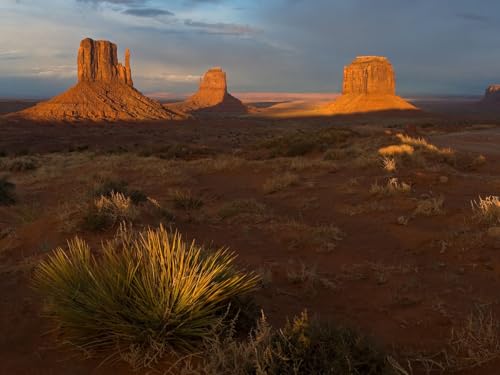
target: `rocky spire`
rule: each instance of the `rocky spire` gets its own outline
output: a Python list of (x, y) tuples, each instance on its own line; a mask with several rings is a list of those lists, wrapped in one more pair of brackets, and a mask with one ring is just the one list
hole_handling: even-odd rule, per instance
[(117, 48), (116, 44), (106, 41), (99, 40), (95, 41), (89, 38), (87, 38), (81, 41), (79, 50), (77, 63), (78, 67), (78, 82), (91, 82), (95, 81), (106, 82), (121, 82), (131, 86), (133, 85), (131, 76), (130, 63), (130, 53), (128, 48), (125, 55), (126, 63), (125, 67), (118, 62), (117, 53)]

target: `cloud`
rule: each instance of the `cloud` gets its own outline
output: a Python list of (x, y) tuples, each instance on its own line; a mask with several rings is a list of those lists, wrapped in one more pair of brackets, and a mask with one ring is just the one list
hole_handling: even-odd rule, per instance
[(122, 12), (124, 14), (130, 15), (138, 17), (149, 17), (153, 18), (159, 16), (172, 16), (175, 14), (171, 12), (166, 10), (154, 8), (129, 8)]
[(110, 4), (123, 5), (137, 5), (144, 4), (149, 1), (147, 0), (75, 0), (78, 2), (88, 3), (97, 4), (95, 5), (106, 3)]
[(42, 78), (46, 77), (47, 78), (67, 78), (76, 77), (77, 73), (75, 66), (63, 65), (56, 65), (52, 66), (33, 68), (30, 75), (35, 76)]
[(0, 60), (16, 60), (25, 58), (27, 56), (22, 51), (18, 50), (14, 50), (0, 49)]
[(183, 83), (188, 83), (199, 82), (201, 75), (185, 74), (170, 74), (166, 73), (162, 74), (161, 73), (156, 75), (148, 75), (138, 76), (138, 78), (146, 80), (157, 81), (159, 80), (168, 82)]
[(251, 26), (232, 23), (224, 23), (220, 22), (216, 23), (211, 23), (192, 20), (188, 19), (184, 21), (184, 25), (192, 28), (196, 28), (211, 33), (219, 34), (236, 35), (246, 35), (255, 34), (261, 31)]

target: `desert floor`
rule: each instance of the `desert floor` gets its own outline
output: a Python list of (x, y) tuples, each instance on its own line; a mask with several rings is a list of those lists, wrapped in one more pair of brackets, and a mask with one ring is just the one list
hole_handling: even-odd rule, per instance
[[(418, 365), (418, 359), (438, 359), (434, 355), (450, 348), (452, 331), (459, 332), (480, 314), (500, 319), (500, 240), (488, 236), (489, 225), (475, 219), (470, 202), (481, 197), (500, 194), (500, 124), (490, 120), (457, 121), (456, 117), (388, 115), (333, 118), (268, 119), (264, 118), (215, 118), (182, 122), (139, 124), (40, 124), (0, 121), (0, 177), (6, 175), (16, 186), (17, 204), (0, 208), (0, 366), (4, 374), (127, 374), (130, 370), (122, 363), (98, 366), (102, 358), (85, 359), (81, 354), (59, 346), (51, 326), (42, 316), (41, 300), (29, 287), (33, 268), (55, 248), (77, 235), (96, 245), (113, 235), (116, 228), (98, 232), (82, 229), (78, 219), (92, 199), (91, 192), (101, 183), (125, 181), (129, 189), (140, 190), (162, 206), (162, 213), (148, 203), (142, 203), (133, 224), (137, 228), (162, 224), (178, 229), (186, 237), (212, 248), (226, 246), (238, 253), (238, 264), (262, 275), (262, 287), (253, 296), (274, 325), (280, 326), (287, 318), (304, 310), (358, 329), (399, 358), (414, 358), (415, 373), (425, 373)], [(396, 134), (407, 132), (414, 137), (423, 137), (440, 148), (432, 149), (415, 145), (415, 154), (396, 158), (396, 171), (383, 169), (379, 148), (404, 143)], [(500, 361), (461, 372), (465, 374), (496, 374)], [(410, 191), (383, 189), (391, 178), (411, 186)], [(180, 195), (197, 204), (178, 204)]]

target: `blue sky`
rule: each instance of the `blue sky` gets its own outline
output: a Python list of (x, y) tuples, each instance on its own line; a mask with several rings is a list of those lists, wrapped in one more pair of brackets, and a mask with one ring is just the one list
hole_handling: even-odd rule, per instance
[(118, 44), (121, 56), (126, 47), (131, 48), (133, 77), (137, 88), (147, 93), (156, 92), (186, 93), (195, 90), (200, 75), (211, 66), (221, 66), (227, 71), (231, 91), (338, 92), (341, 86), (343, 67), (358, 55), (383, 55), (389, 57), (397, 72), (398, 91), (403, 95), (426, 94), (481, 94), (488, 84), (500, 82), (500, 1), (494, 0), (164, 0), (0, 0), (0, 97), (43, 97), (58, 94), (76, 81), (76, 57), (79, 41), (85, 37), (110, 40)]

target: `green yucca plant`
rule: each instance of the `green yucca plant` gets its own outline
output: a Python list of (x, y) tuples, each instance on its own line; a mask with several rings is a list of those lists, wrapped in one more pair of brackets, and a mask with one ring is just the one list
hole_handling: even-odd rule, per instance
[(205, 252), (193, 242), (186, 244), (178, 233), (170, 234), (161, 226), (157, 230), (150, 229), (141, 233), (135, 233), (122, 224), (114, 240), (102, 245), (102, 254), (94, 255), (84, 240), (76, 238), (68, 243), (68, 251), (59, 248), (35, 270), (34, 287), (46, 297), (46, 308), (48, 315), (58, 323), (69, 342), (89, 352), (109, 351), (125, 357), (130, 353), (140, 353), (140, 365), (146, 366), (158, 361), (165, 354), (193, 349), (201, 340), (212, 333), (232, 299), (254, 289), (258, 282), (257, 276), (236, 271), (233, 264), (236, 256), (225, 248), (212, 252)]

